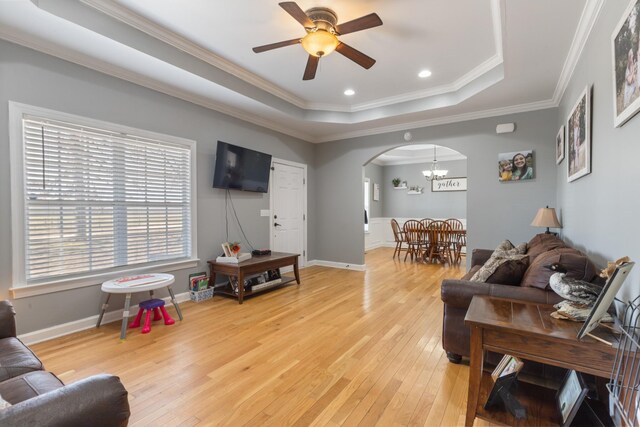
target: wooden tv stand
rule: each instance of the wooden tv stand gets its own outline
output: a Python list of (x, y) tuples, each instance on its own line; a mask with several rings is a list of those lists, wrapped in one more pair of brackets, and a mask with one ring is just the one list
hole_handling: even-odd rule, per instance
[[(220, 290), (215, 289), (214, 294), (219, 294), (236, 298), (241, 305), (245, 296), (275, 288), (291, 282), (295, 280), (299, 286), (300, 280), (298, 265), (299, 254), (273, 252), (269, 255), (257, 256), (237, 264), (223, 263), (219, 263), (214, 260), (208, 261), (210, 272), (210, 282), (214, 284), (218, 273), (237, 278), (238, 282), (238, 294), (234, 293), (232, 289), (225, 288)], [(281, 282), (273, 287), (256, 291), (246, 291), (244, 288), (244, 278), (252, 274), (255, 274), (288, 266), (293, 266), (295, 278), (283, 276)]]

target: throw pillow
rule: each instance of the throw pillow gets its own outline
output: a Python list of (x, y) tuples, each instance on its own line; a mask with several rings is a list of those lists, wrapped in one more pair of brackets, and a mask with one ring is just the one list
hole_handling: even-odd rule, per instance
[(2, 410), (12, 406), (11, 403), (10, 403), (5, 400), (0, 396), (0, 410)]
[(597, 270), (595, 266), (586, 255), (576, 249), (567, 247), (551, 250), (539, 255), (531, 264), (524, 276), (521, 286), (528, 287), (535, 287), (541, 289), (547, 289), (549, 285), (549, 279), (555, 272), (545, 267), (557, 262), (562, 265), (568, 270), (567, 277), (591, 282), (597, 275)]
[(553, 234), (549, 234), (541, 233), (533, 237), (528, 243), (528, 249), (527, 254), (532, 262), (541, 254), (550, 250), (567, 247), (565, 243), (559, 238)]
[[(527, 256), (525, 253), (527, 248), (526, 242), (514, 247), (510, 241), (506, 240), (495, 249), (488, 261), (475, 273), (471, 279), (471, 281), (482, 282), (486, 282), (496, 271), (499, 267), (508, 261), (515, 260), (521, 260)], [(506, 281), (513, 282), (517, 280), (514, 278), (510, 278)], [(506, 274), (510, 268), (505, 268), (505, 272)]]
[(486, 283), (496, 284), (500, 284), (516, 286), (520, 285), (528, 267), (529, 267), (529, 258), (526, 256), (519, 259), (507, 259), (502, 264), (498, 266), (494, 273), (487, 278)]

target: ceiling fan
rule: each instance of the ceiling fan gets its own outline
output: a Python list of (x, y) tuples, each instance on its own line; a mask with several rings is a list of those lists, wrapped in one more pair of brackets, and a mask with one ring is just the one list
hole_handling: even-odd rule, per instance
[(309, 80), (314, 79), (320, 58), (329, 54), (335, 50), (366, 69), (372, 68), (376, 61), (370, 57), (340, 41), (337, 36), (343, 35), (382, 25), (382, 21), (376, 13), (370, 14), (339, 25), (337, 23), (337, 14), (332, 10), (325, 7), (315, 7), (304, 11), (293, 1), (279, 3), (280, 6), (303, 26), (308, 33), (303, 37), (252, 48), (257, 53), (300, 43), (309, 54), (308, 60), (302, 80)]

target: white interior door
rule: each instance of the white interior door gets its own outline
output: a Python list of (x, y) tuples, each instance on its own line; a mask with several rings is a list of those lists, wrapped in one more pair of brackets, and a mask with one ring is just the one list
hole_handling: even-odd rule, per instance
[(306, 211), (306, 166), (273, 160), (271, 196), (271, 247), (274, 252), (281, 252), (296, 253), (300, 254), (299, 265), (304, 266), (306, 258), (306, 237), (305, 233)]

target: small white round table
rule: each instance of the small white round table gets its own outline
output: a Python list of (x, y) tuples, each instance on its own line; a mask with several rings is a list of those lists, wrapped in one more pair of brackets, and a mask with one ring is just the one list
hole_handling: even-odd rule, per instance
[(101, 312), (98, 319), (96, 327), (99, 327), (108, 305), (111, 294), (126, 294), (120, 338), (122, 341), (126, 338), (131, 298), (132, 293), (144, 292), (148, 291), (153, 299), (153, 291), (162, 288), (167, 288), (174, 306), (181, 321), (183, 320), (182, 314), (171, 287), (175, 280), (173, 275), (169, 274), (158, 274), (148, 273), (117, 278), (103, 283), (101, 287), (102, 292), (107, 294), (106, 299), (102, 306)]

